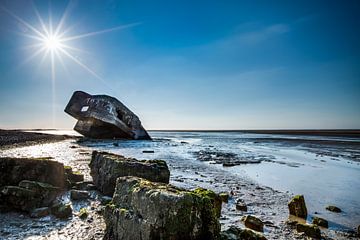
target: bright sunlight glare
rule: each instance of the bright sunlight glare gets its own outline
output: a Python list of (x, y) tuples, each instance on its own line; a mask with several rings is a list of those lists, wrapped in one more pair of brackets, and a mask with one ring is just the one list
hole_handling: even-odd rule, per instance
[(61, 39), (59, 37), (52, 35), (48, 36), (46, 36), (43, 40), (45, 47), (49, 50), (54, 51), (59, 49), (60, 47), (61, 49)]

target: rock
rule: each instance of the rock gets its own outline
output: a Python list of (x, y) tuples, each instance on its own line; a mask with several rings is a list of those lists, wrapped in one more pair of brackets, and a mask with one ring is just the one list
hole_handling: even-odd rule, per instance
[(305, 224), (299, 223), (296, 225), (296, 229), (298, 232), (302, 232), (307, 236), (313, 238), (320, 239), (321, 237), (321, 232), (319, 228), (315, 225), (311, 224)]
[(2, 188), (1, 193), (1, 202), (6, 205), (10, 208), (24, 211), (29, 212), (36, 208), (49, 206), (55, 199), (59, 193), (59, 189), (49, 184), (39, 182), (24, 180), (19, 183), (19, 186), (6, 186)]
[(84, 175), (77, 171), (76, 172), (72, 172), (72, 173), (68, 175), (68, 179), (71, 181), (69, 182), (76, 183), (84, 181)]
[(0, 186), (17, 186), (21, 180), (27, 180), (41, 182), (50, 184), (61, 189), (65, 187), (65, 183), (64, 164), (51, 160), (51, 158), (14, 158), (6, 157), (4, 158), (0, 158)]
[(235, 205), (237, 210), (246, 212), (247, 210), (247, 206), (242, 199), (238, 199), (236, 203), (236, 205)]
[(226, 230), (221, 232), (221, 236), (220, 237), (221, 240), (266, 240), (266, 238), (261, 234), (250, 229), (241, 229), (235, 226), (230, 226), (229, 229)]
[(112, 198), (112, 197), (105, 196), (101, 196), (99, 200), (101, 201), (99, 202), (103, 205), (106, 205), (111, 202)]
[(165, 161), (161, 160), (146, 160), (139, 161), (135, 159), (131, 158), (126, 158), (123, 156), (104, 152), (100, 152), (94, 151), (92, 155), (91, 161), (89, 165), (91, 170), (90, 173), (93, 178), (94, 183), (97, 188), (105, 195), (112, 196), (114, 192), (117, 177), (128, 176), (135, 176), (147, 179), (151, 181), (167, 183), (169, 182), (170, 172), (167, 165)]
[(144, 240), (153, 239), (170, 239), (174, 240), (187, 239), (217, 239), (219, 236), (220, 228), (219, 217), (221, 209), (221, 201), (219, 196), (210, 190), (202, 189), (197, 189), (193, 191), (188, 191), (168, 184), (151, 182), (141, 178), (133, 177), (121, 177), (117, 179), (116, 189), (111, 203), (106, 206), (104, 215), (106, 226), (106, 231), (104, 239), (140, 239)]
[(51, 208), (51, 213), (58, 218), (63, 219), (67, 219), (71, 217), (72, 215), (72, 208), (70, 204), (58, 203), (56, 204), (54, 204)]
[(306, 219), (307, 215), (307, 210), (305, 202), (304, 197), (303, 195), (297, 195), (293, 197), (288, 204), (289, 211), (290, 215), (293, 215), (302, 218)]
[(50, 214), (50, 208), (48, 207), (43, 207), (41, 208), (37, 208), (31, 211), (30, 216), (30, 217), (35, 218), (39, 218), (44, 217)]
[(318, 217), (314, 217), (312, 221), (312, 224), (314, 224), (318, 226), (325, 227), (323, 228), (328, 228), (328, 221), (322, 218)]
[(263, 227), (264, 225), (262, 221), (256, 217), (251, 215), (248, 215), (242, 218), (243, 221), (245, 226), (251, 229), (256, 231), (263, 232)]
[(222, 202), (227, 203), (228, 203), (229, 198), (229, 194), (227, 193), (219, 193), (219, 195), (221, 199)]
[(146, 139), (151, 140), (150, 136), (143, 127), (138, 117), (117, 99), (106, 95), (93, 95), (80, 91), (75, 91), (72, 96), (64, 111), (75, 118), (80, 120), (75, 125), (74, 130), (85, 136), (90, 138), (111, 139), (115, 138), (138, 139)]
[(70, 193), (70, 198), (73, 200), (83, 200), (89, 198), (90, 195), (88, 191), (78, 190), (71, 190)]
[(79, 212), (79, 218), (84, 220), (85, 219), (88, 217), (88, 212), (86, 208), (81, 208)]
[(335, 206), (331, 205), (329, 206), (328, 207), (327, 205), (326, 210), (337, 213), (339, 213), (343, 211), (339, 208)]
[(141, 152), (146, 153), (154, 153), (154, 151), (152, 150), (144, 150)]

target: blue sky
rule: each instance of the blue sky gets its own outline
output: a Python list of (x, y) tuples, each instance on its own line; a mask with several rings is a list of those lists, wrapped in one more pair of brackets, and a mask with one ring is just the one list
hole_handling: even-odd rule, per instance
[[(68, 5), (67, 1), (36, 1), (2, 0), (0, 4), (0, 128), (72, 128), (76, 120), (62, 112), (73, 91), (82, 90), (94, 94), (107, 94), (115, 96), (136, 113), (147, 129), (265, 129), (360, 128), (360, 3), (356, 1), (103, 1), (84, 0), (73, 1)], [(37, 29), (41, 29), (33, 4), (47, 25), (51, 9), (53, 25), (58, 23), (67, 6), (69, 10), (63, 29), (71, 28), (64, 36), (72, 36), (132, 24), (125, 28), (69, 41), (70, 46), (81, 49), (81, 51), (69, 50), (73, 57), (97, 74), (98, 78), (71, 59), (63, 54), (63, 64), (55, 57), (55, 83), (52, 84), (51, 59), (41, 54), (27, 61), (37, 48), (25, 48), (36, 41), (23, 35), (32, 33), (30, 29), (9, 13), (13, 13)]]

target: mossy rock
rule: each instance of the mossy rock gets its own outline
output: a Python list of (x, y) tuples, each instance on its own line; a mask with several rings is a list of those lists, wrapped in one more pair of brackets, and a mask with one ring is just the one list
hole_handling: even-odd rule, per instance
[(151, 182), (145, 179), (134, 177), (120, 177), (117, 181), (115, 192), (112, 201), (106, 205), (104, 216), (107, 227), (106, 230), (105, 239), (171, 239), (175, 240), (186, 239), (215, 239), (219, 238), (220, 226), (218, 215), (221, 210), (221, 200), (219, 196), (212, 191), (201, 188), (198, 188), (193, 191), (188, 191), (168, 184)]
[(263, 228), (264, 224), (263, 223), (260, 219), (256, 217), (251, 215), (246, 215), (248, 216), (243, 217), (242, 222), (243, 220), (244, 224), (246, 227), (256, 231), (263, 232)]
[(316, 225), (312, 224), (307, 224), (297, 223), (296, 227), (296, 231), (305, 233), (306, 236), (313, 238), (320, 239), (321, 237), (321, 232), (319, 228)]
[(325, 227), (323, 228), (328, 228), (328, 221), (322, 218), (318, 217), (314, 217), (312, 221), (312, 224), (314, 224), (318, 226)]
[(339, 213), (343, 211), (339, 208), (335, 206), (331, 205), (330, 205), (326, 207), (326, 210), (337, 213)]
[(297, 195), (293, 197), (288, 204), (289, 212), (290, 215), (293, 215), (301, 218), (306, 219), (307, 215), (307, 210), (304, 197), (303, 195)]
[(60, 219), (67, 219), (71, 217), (72, 215), (72, 209), (71, 204), (57, 203), (51, 207), (51, 213), (55, 216)]
[(221, 232), (220, 240), (266, 240), (266, 237), (262, 234), (258, 232), (256, 232), (250, 229), (241, 229), (235, 226), (230, 226), (230, 228), (226, 230)]

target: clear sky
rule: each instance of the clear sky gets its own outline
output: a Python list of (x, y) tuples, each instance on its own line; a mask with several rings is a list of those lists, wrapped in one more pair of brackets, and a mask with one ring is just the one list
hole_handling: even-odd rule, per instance
[[(0, 128), (72, 128), (76, 120), (62, 112), (74, 90), (81, 90), (94, 94), (107, 94), (115, 96), (136, 113), (147, 129), (259, 129), (360, 128), (360, 1), (191, 1), (126, 1), (82, 0), (70, 2), (62, 1), (42, 1), (0, 0)], [(49, 12), (52, 12), (52, 24), (56, 27), (67, 7), (67, 15), (60, 31), (67, 30), (62, 38), (114, 28), (101, 34), (88, 35), (66, 42), (70, 46), (81, 50), (67, 49), (68, 55), (62, 52), (55, 56), (53, 76), (50, 53), (45, 58), (43, 53), (29, 59), (40, 46), (28, 47), (40, 41), (26, 36), (35, 33), (23, 20), (36, 29), (42, 31), (35, 7), (49, 30)]]

